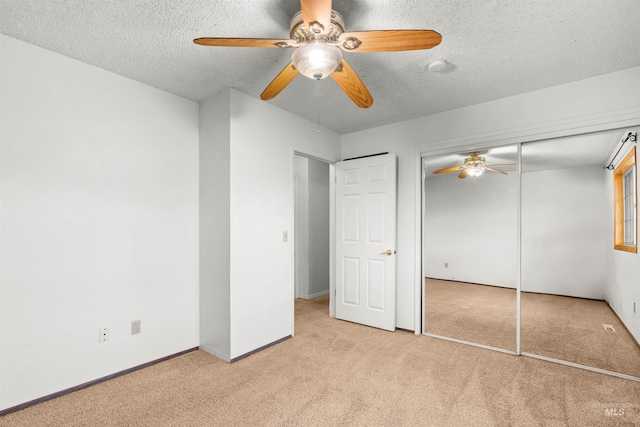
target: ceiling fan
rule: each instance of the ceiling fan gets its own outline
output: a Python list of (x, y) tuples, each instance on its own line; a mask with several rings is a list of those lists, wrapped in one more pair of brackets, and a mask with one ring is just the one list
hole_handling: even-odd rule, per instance
[(485, 164), (485, 157), (481, 156), (479, 152), (471, 152), (469, 157), (464, 159), (464, 164), (434, 171), (433, 174), (438, 174), (461, 171), (458, 177), (463, 179), (469, 176), (476, 178), (486, 171), (507, 175), (507, 172), (492, 168), (489, 166), (511, 165), (514, 163), (492, 164)]
[(373, 98), (360, 78), (342, 56), (342, 52), (383, 52), (428, 49), (438, 45), (442, 38), (440, 34), (431, 30), (382, 30), (351, 32), (345, 32), (345, 25), (343, 17), (332, 9), (332, 0), (300, 0), (301, 11), (294, 15), (290, 24), (290, 39), (236, 38), (216, 38), (204, 37), (193, 40), (195, 44), (207, 46), (250, 47), (293, 49), (292, 60), (275, 78), (260, 95), (261, 99), (266, 100), (274, 98), (299, 74), (318, 80), (330, 76), (359, 108), (369, 108), (373, 103)]

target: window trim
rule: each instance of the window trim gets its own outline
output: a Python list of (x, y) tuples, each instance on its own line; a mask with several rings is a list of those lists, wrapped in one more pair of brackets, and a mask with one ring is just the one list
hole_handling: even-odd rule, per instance
[(624, 245), (624, 203), (623, 180), (623, 175), (632, 167), (636, 166), (636, 148), (632, 147), (627, 154), (614, 171), (614, 249), (637, 254), (637, 176), (634, 180), (634, 189), (633, 193), (635, 201), (634, 217), (635, 225), (635, 245)]

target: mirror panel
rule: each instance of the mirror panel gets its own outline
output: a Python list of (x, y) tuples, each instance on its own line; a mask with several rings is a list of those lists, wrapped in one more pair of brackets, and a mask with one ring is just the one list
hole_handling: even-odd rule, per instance
[[(632, 376), (640, 377), (640, 348), (628, 329), (640, 334), (638, 315), (632, 313), (634, 298), (639, 298), (637, 273), (640, 269), (639, 255), (613, 250), (613, 171), (602, 168), (617, 150), (621, 139), (629, 129), (560, 139), (522, 144), (521, 267), (521, 347), (522, 353), (530, 353)], [(631, 145), (627, 144), (622, 153)]]
[[(460, 173), (470, 175), (474, 172), (469, 168), (460, 168), (465, 162), (474, 161), (470, 151), (423, 159), (423, 271), (425, 276), (423, 326), (425, 333), (443, 336), (512, 351), (516, 351), (516, 299), (518, 254), (517, 239), (518, 197), (518, 145), (479, 150), (484, 164), (498, 171), (485, 170), (480, 176), (460, 178)], [(452, 171), (434, 174), (435, 170), (452, 169)]]

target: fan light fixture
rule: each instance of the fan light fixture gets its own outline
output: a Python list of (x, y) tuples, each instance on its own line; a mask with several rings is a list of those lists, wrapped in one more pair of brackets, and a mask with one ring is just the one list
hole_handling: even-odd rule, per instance
[(441, 42), (442, 36), (434, 30), (375, 30), (352, 32), (345, 32), (345, 23), (343, 17), (332, 8), (332, 0), (299, 0), (301, 10), (292, 17), (289, 28), (290, 39), (203, 37), (192, 40), (199, 45), (217, 47), (225, 46), (230, 47), (269, 48), (293, 49), (292, 59), (272, 81), (260, 95), (261, 100), (270, 100), (276, 96), (300, 74), (311, 79), (319, 80), (330, 76), (351, 100), (360, 108), (370, 108), (373, 103), (373, 98), (361, 79), (342, 56), (342, 51), (351, 52), (378, 52), (413, 51), (433, 48)]
[[(479, 152), (471, 152), (469, 156), (464, 159), (464, 164), (450, 167), (434, 171), (433, 174), (441, 174), (451, 172), (461, 172), (458, 176), (459, 178), (463, 179), (469, 176), (475, 178), (481, 175), (486, 171), (506, 175), (508, 173), (489, 166), (498, 166), (501, 164), (485, 164), (485, 157), (481, 156)], [(514, 165), (514, 163), (505, 163), (501, 165)]]
[(465, 169), (467, 175), (472, 177), (475, 178), (484, 173), (485, 167), (481, 165), (475, 165)]
[(295, 68), (303, 75), (309, 78), (319, 80), (328, 76), (337, 69), (342, 59), (342, 52), (339, 47), (323, 43), (310, 43), (296, 49), (292, 55), (292, 61)]

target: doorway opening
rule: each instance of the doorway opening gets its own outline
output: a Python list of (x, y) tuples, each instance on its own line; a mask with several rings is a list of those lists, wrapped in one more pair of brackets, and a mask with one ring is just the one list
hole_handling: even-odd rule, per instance
[(331, 262), (332, 227), (331, 178), (331, 164), (326, 160), (309, 156), (295, 151), (293, 159), (294, 222), (293, 244), (294, 248), (294, 324), (309, 320), (319, 311), (330, 316)]

